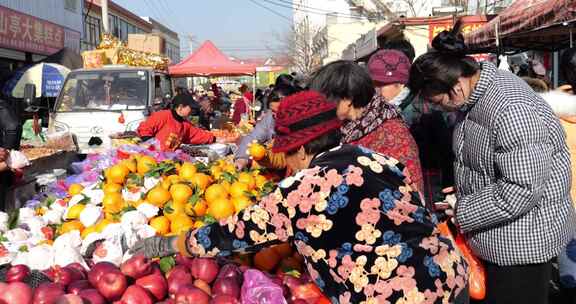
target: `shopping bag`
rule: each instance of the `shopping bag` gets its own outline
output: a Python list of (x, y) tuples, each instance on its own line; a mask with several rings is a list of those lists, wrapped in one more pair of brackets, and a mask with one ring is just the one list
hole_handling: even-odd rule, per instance
[(480, 300), (484, 299), (486, 292), (486, 277), (484, 265), (482, 263), (471, 251), (464, 238), (460, 233), (453, 234), (447, 222), (443, 222), (438, 225), (441, 234), (449, 237), (452, 239), (469, 266), (469, 289), (470, 297), (475, 300)]

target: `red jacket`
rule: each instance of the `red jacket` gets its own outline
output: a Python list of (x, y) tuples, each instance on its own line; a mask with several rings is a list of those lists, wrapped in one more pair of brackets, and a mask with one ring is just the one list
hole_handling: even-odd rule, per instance
[(178, 148), (182, 144), (210, 144), (214, 142), (215, 138), (211, 132), (195, 127), (188, 121), (184, 120), (178, 120), (172, 110), (163, 110), (154, 113), (145, 121), (140, 124), (137, 131), (140, 137), (154, 137), (159, 141), (162, 151), (172, 151)]
[(387, 120), (375, 130), (367, 135), (352, 143), (363, 146), (377, 152), (394, 158), (406, 165), (412, 182), (422, 191), (424, 187), (418, 147), (407, 126), (400, 118), (393, 118)]
[(248, 109), (247, 108), (247, 103), (245, 98), (238, 98), (235, 103), (234, 106), (234, 111), (232, 117), (232, 122), (237, 125), (238, 125), (241, 120), (241, 115), (247, 113)]

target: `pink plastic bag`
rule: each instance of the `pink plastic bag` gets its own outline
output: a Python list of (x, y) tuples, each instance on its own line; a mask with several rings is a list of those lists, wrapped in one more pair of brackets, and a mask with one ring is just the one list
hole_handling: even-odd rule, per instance
[(244, 282), (241, 289), (241, 299), (243, 304), (288, 304), (284, 296), (282, 287), (276, 284), (262, 272), (254, 269), (250, 269), (244, 272)]

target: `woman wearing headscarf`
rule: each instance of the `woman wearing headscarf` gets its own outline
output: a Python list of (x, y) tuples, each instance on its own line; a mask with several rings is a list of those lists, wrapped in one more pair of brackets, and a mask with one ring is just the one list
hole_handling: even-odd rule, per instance
[(449, 239), (440, 236), (435, 219), (422, 205), (419, 194), (405, 182), (403, 164), (394, 159), (358, 146), (341, 144), (341, 123), (336, 114), (336, 104), (327, 100), (321, 93), (305, 91), (287, 97), (281, 103), (276, 120), (276, 133), (273, 151), (286, 153), (287, 164), (297, 173), (283, 180), (275, 191), (254, 205), (227, 219), (171, 238), (156, 237), (140, 241), (131, 250), (149, 256), (162, 256), (178, 252), (188, 256), (211, 256), (226, 255), (233, 251), (245, 251), (256, 250), (276, 241), (291, 241), (305, 258), (307, 269), (319, 288), (335, 303), (467, 303), (467, 266)]
[[(310, 89), (320, 92), (337, 105), (337, 117), (344, 122), (342, 127), (343, 143), (360, 145), (390, 157), (397, 159), (406, 166), (405, 176), (410, 184), (414, 184), (415, 188), (421, 191), (423, 187), (418, 147), (408, 128), (396, 107), (388, 102), (381, 94), (376, 94), (372, 79), (366, 69), (351, 61), (336, 61), (321, 68), (313, 74), (309, 85)], [(409, 62), (402, 65), (397, 64), (394, 70), (391, 69), (385, 72), (381, 79), (388, 81), (405, 82), (408, 76)]]

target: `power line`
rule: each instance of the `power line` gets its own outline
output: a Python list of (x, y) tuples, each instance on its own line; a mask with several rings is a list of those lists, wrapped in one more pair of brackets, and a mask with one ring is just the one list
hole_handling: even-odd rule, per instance
[[(353, 19), (362, 20), (366, 20), (366, 18), (360, 16), (356, 16), (348, 14), (336, 12), (324, 11), (325, 10), (317, 11), (313, 11), (314, 8), (309, 9), (297, 8), (298, 7), (305, 7), (300, 5), (294, 6), (290, 6), (282, 2), (283, 3), (278, 3), (268, 0), (261, 0), (263, 1), (276, 6), (293, 9), (293, 10), (306, 13), (320, 15), (326, 15), (330, 14), (346, 18)], [(318, 10), (320, 9), (315, 9)]]
[(280, 17), (284, 19), (289, 21), (290, 24), (292, 24), (292, 19), (270, 8), (261, 4), (254, 0), (247, 0), (258, 6)]

